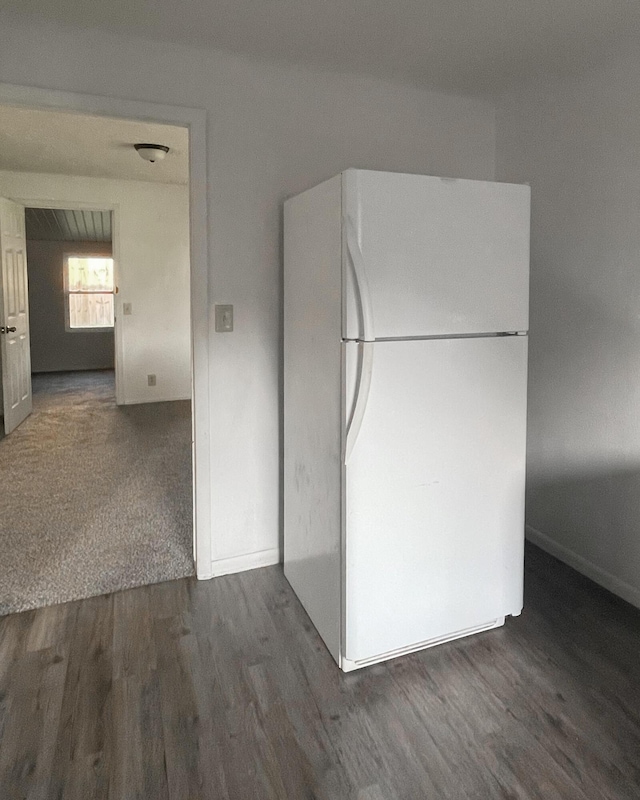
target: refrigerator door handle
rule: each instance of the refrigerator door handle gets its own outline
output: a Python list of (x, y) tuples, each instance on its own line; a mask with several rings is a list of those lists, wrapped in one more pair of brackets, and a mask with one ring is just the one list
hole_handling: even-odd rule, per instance
[(351, 216), (347, 216), (345, 222), (347, 247), (352, 265), (363, 322), (363, 332), (362, 340), (371, 341), (375, 340), (372, 304), (366, 274), (365, 262), (358, 241), (356, 227)]
[(359, 355), (358, 362), (359, 366), (354, 407), (348, 425), (345, 440), (344, 464), (347, 464), (356, 443), (364, 417), (367, 405), (371, 384), (373, 366), (374, 342), (358, 342)]

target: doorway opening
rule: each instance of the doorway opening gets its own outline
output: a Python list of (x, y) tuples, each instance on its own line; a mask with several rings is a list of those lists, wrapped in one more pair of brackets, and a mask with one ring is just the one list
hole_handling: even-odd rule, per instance
[(31, 374), (99, 370), (111, 371), (115, 385), (115, 307), (116, 291), (112, 239), (112, 214), (111, 210), (40, 208), (26, 207), (25, 212), (25, 232), (27, 244), (27, 259)]
[[(10, 499), (1, 513), (0, 528), (9, 534), (3, 548), (7, 570), (1, 578), (0, 614), (193, 574), (192, 396), (190, 294), (188, 130), (181, 128), (174, 135), (184, 137), (180, 148), (186, 183), (165, 183), (156, 176), (147, 182), (125, 177), (64, 173), (58, 168), (40, 173), (0, 169), (0, 196), (23, 208), (28, 280), (27, 328), (32, 412), (1, 441), (0, 481)], [(146, 123), (16, 108), (18, 128), (31, 115), (48, 115), (59, 131), (65, 117), (72, 119), (76, 155), (83, 122), (123, 131), (111, 159), (138, 157), (130, 140), (126, 149), (127, 125), (144, 127)], [(11, 475), (2, 475), (2, 461), (12, 464)], [(128, 137), (155, 140), (158, 126), (154, 135)], [(47, 130), (31, 121), (30, 130)]]

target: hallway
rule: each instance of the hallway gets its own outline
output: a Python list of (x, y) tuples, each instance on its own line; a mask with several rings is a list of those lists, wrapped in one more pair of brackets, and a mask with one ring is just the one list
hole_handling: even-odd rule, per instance
[(191, 403), (184, 401), (116, 407), (113, 371), (88, 372), (39, 374), (33, 376), (33, 413), (17, 430), (0, 441), (0, 553), (0, 615), (194, 574), (192, 551)]

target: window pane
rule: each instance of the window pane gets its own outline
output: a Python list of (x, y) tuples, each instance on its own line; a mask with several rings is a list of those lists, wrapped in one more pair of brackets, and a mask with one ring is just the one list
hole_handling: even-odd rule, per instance
[(70, 328), (105, 328), (114, 326), (114, 295), (110, 293), (96, 293), (90, 294), (72, 293), (68, 295), (69, 303), (69, 322)]
[(67, 261), (68, 269), (68, 292), (113, 291), (114, 286), (113, 277), (113, 260), (109, 258), (99, 258), (89, 257), (85, 258), (75, 257), (69, 257)]

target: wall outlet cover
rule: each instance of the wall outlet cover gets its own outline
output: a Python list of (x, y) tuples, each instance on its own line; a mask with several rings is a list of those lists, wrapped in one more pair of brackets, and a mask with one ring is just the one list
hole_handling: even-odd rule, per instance
[(148, 374), (147, 378), (148, 380), (148, 386), (156, 386), (156, 375), (154, 374)]
[(215, 332), (233, 332), (233, 305), (219, 305), (215, 304)]

